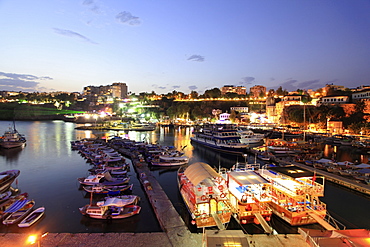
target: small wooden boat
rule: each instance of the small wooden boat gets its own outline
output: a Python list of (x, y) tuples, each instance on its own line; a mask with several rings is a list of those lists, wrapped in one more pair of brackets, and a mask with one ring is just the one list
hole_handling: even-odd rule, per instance
[(7, 170), (9, 171), (0, 172), (0, 193), (3, 193), (9, 190), (10, 187), (14, 180), (19, 176), (20, 172), (20, 170)]
[(97, 202), (95, 205), (89, 204), (83, 207), (79, 208), (81, 214), (86, 215), (92, 218), (97, 219), (105, 219), (109, 220), (114, 219), (121, 219), (133, 216), (140, 213), (141, 207), (133, 204), (137, 202), (137, 195), (136, 198), (132, 197), (123, 199), (124, 198), (111, 197), (113, 198), (108, 198), (104, 201)]
[(90, 175), (87, 177), (78, 178), (79, 183), (82, 185), (93, 185), (100, 184), (113, 186), (120, 185), (127, 183), (128, 183), (130, 178), (128, 177), (116, 178), (118, 177), (112, 177), (110, 173), (108, 172), (103, 172), (105, 173), (101, 173), (94, 175)]
[(8, 199), (9, 199), (12, 194), (10, 191), (6, 191), (8, 192), (5, 192), (1, 194), (0, 195), (0, 202), (2, 202)]
[(36, 203), (32, 200), (20, 200), (15, 203), (9, 208), (4, 212), (7, 213), (11, 213), (3, 220), (3, 224), (6, 225), (14, 224), (20, 221), (25, 217), (32, 211), (35, 204)]
[(87, 186), (83, 186), (83, 189), (87, 192), (91, 193), (100, 194), (116, 195), (126, 191), (132, 191), (133, 185), (133, 184), (128, 185), (114, 186), (109, 186), (98, 184), (97, 185)]
[(39, 207), (33, 211), (25, 218), (18, 224), (18, 227), (28, 227), (35, 223), (36, 222), (43, 216), (45, 212), (45, 208), (43, 207)]
[(7, 210), (16, 202), (20, 200), (25, 200), (28, 196), (29, 195), (27, 193), (19, 194), (19, 195), (12, 196), (6, 200), (3, 201), (0, 205), (0, 221), (8, 216), (9, 214), (8, 212), (4, 212)]

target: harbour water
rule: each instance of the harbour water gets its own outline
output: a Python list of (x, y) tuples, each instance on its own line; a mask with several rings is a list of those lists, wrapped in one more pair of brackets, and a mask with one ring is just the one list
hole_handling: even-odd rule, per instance
[[(152, 232), (161, 231), (160, 227), (140, 185), (133, 168), (130, 172), (131, 181), (134, 185), (133, 193), (141, 197), (140, 205), (142, 209), (140, 214), (130, 218), (110, 222), (90, 219), (80, 214), (78, 208), (89, 203), (90, 197), (83, 190), (79, 190), (77, 178), (87, 176), (90, 166), (76, 151), (72, 151), (70, 147), (70, 141), (92, 137), (103, 137), (107, 138), (112, 135), (118, 135), (138, 141), (157, 142), (163, 145), (172, 145), (183, 150), (190, 159), (190, 163), (201, 161), (216, 167), (221, 166), (230, 168), (237, 161), (244, 162), (244, 157), (225, 156), (198, 146), (194, 148), (190, 143), (191, 128), (158, 128), (154, 131), (148, 132), (135, 132), (93, 131), (75, 130), (76, 124), (59, 121), (25, 121), (16, 123), (17, 130), (27, 137), (27, 145), (24, 149), (0, 150), (0, 170), (20, 169), (21, 173), (13, 187), (28, 193), (29, 197), (36, 201), (36, 207), (46, 206), (46, 213), (43, 219), (29, 229), (21, 229), (15, 226), (0, 226), (0, 232), (25, 232), (38, 230), (46, 232), (68, 232), (72, 233), (95, 232)], [(321, 198), (327, 204), (330, 214), (350, 228), (370, 228), (370, 210), (370, 198), (330, 183), (325, 184), (325, 197)], [(193, 231), (187, 212), (177, 188), (176, 181), (176, 169), (159, 168), (151, 170), (177, 210)], [(358, 160), (366, 163), (369, 157), (354, 152), (350, 149), (327, 146), (324, 151), (324, 155), (329, 157), (335, 155), (339, 161), (351, 161)], [(273, 217), (271, 222), (274, 228), (280, 233), (291, 233), (296, 231), (277, 218)], [(259, 233), (262, 229), (257, 225), (244, 227), (248, 232)], [(0, 121), (0, 131), (5, 131), (12, 122)], [(228, 229), (240, 229), (239, 225), (235, 222), (231, 222)], [(249, 161), (254, 162), (254, 157), (248, 156)]]

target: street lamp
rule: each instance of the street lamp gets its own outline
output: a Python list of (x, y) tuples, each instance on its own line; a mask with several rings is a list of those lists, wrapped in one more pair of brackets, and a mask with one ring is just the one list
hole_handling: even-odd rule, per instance
[(246, 158), (247, 160), (247, 154), (243, 154), (245, 160), (245, 164), (247, 164)]
[(27, 239), (27, 243), (32, 245), (33, 244), (37, 243), (37, 246), (40, 247), (41, 247), (41, 239), (49, 234), (48, 233), (48, 232), (45, 233), (41, 235), (39, 234), (34, 234), (30, 235)]

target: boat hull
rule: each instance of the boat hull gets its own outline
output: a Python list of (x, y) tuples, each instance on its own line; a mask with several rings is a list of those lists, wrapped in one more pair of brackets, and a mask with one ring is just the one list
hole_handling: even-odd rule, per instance
[(18, 176), (19, 176), (20, 172), (19, 170), (7, 170), (9, 171), (2, 172), (1, 171), (0, 176), (3, 176), (0, 182), (0, 193), (4, 193), (4, 192), (8, 191), (11, 185)]
[[(309, 210), (298, 212), (293, 212), (289, 211), (284, 208), (280, 207), (274, 203), (270, 203), (270, 207), (272, 208), (273, 213), (288, 223), (292, 226), (299, 226), (313, 224), (318, 223), (317, 220), (316, 220), (309, 215), (310, 211)], [(317, 213), (322, 218), (326, 217), (326, 210), (324, 209), (322, 210), (315, 210), (316, 215)]]
[(122, 219), (130, 217), (140, 213), (141, 207), (137, 205), (126, 205), (121, 213), (117, 215), (111, 214), (95, 214), (89, 213), (89, 209), (90, 209), (97, 206), (85, 205), (84, 207), (80, 208), (80, 212), (84, 215), (91, 217), (89, 218), (107, 220)]
[(29, 227), (35, 223), (44, 215), (45, 209), (44, 207), (39, 207), (41, 208), (38, 208), (32, 212), (18, 224), (18, 227)]
[(215, 143), (208, 142), (204, 142), (203, 140), (191, 137), (192, 138), (190, 138), (193, 143), (196, 143), (203, 146), (213, 150), (219, 151), (225, 153), (233, 154), (237, 154), (241, 155), (247, 152), (248, 148), (247, 147), (243, 145), (243, 147), (231, 146), (230, 147), (224, 146), (220, 146), (213, 144)]

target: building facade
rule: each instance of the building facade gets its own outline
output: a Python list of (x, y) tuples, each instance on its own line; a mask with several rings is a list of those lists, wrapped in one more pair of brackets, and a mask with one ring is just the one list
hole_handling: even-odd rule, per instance
[(246, 88), (242, 86), (241, 86), (226, 85), (221, 88), (221, 95), (224, 95), (228, 93), (237, 93), (239, 95), (245, 95), (246, 93)]
[(250, 93), (252, 97), (260, 97), (260, 95), (264, 95), (265, 97), (266, 93), (266, 87), (265, 87), (261, 85), (256, 85), (250, 88)]

